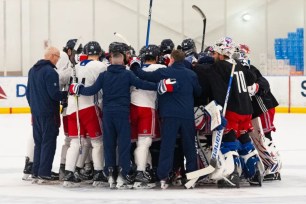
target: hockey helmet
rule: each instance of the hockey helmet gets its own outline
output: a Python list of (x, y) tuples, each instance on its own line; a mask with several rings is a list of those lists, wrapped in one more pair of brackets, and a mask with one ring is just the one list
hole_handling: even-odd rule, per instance
[(161, 41), (160, 49), (160, 53), (161, 52), (164, 54), (170, 54), (174, 48), (174, 44), (172, 40), (170, 39), (165, 39)]
[(96, 55), (100, 56), (102, 53), (102, 48), (101, 48), (99, 43), (95, 41), (91, 41), (87, 43), (84, 47), (84, 54), (89, 55)]
[(184, 39), (181, 44), (182, 51), (186, 53), (185, 54), (186, 56), (196, 53), (196, 48), (194, 40), (190, 38), (186, 38), (188, 39)]
[[(69, 40), (68, 40), (64, 48), (63, 47), (63, 51), (67, 53), (68, 49), (73, 50), (76, 43), (77, 43), (77, 39), (71, 39)], [(83, 49), (82, 44), (80, 44), (76, 51), (77, 51), (77, 54), (80, 54), (81, 53)]]
[(140, 55), (143, 56), (150, 56), (155, 57), (159, 56), (160, 52), (160, 50), (158, 46), (153, 44), (149, 44), (151, 45), (148, 45), (148, 47), (144, 46), (140, 51)]
[(125, 52), (128, 51), (129, 51), (129, 46), (124, 43), (118, 42), (112, 42), (109, 46), (109, 53), (113, 53), (118, 52), (124, 55), (125, 55)]
[(216, 52), (222, 55), (224, 55), (230, 58), (235, 51), (235, 45), (233, 41), (232, 42), (232, 38), (228, 37), (225, 37), (218, 40), (213, 47), (214, 52)]

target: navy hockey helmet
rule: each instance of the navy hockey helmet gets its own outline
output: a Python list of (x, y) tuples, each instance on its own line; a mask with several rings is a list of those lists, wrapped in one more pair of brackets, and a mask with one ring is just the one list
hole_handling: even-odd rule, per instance
[(126, 52), (129, 51), (129, 46), (124, 43), (118, 42), (112, 42), (109, 46), (109, 53), (113, 53), (118, 52), (124, 55), (125, 55)]
[(160, 53), (161, 52), (164, 54), (170, 54), (174, 48), (174, 44), (172, 40), (170, 39), (165, 39), (161, 41), (160, 49)]
[(158, 46), (153, 44), (149, 44), (151, 45), (148, 45), (148, 47), (144, 46), (140, 51), (140, 55), (143, 56), (150, 56), (155, 57), (159, 56), (160, 52), (160, 50)]
[[(69, 40), (68, 40), (64, 48), (63, 47), (63, 51), (67, 53), (68, 49), (73, 50), (75, 45), (77, 41), (77, 39), (71, 39)], [(83, 49), (82, 45), (81, 43), (79, 47), (78, 47), (76, 51), (77, 51), (77, 54), (80, 54), (81, 53)]]
[(96, 55), (100, 56), (102, 53), (102, 49), (99, 43), (95, 41), (91, 41), (87, 43), (84, 47), (85, 48), (84, 50), (84, 54), (89, 55)]
[(186, 38), (188, 39), (184, 39), (181, 44), (182, 51), (185, 52), (186, 56), (190, 55), (191, 54), (196, 53), (196, 48), (194, 40), (190, 39), (192, 38)]

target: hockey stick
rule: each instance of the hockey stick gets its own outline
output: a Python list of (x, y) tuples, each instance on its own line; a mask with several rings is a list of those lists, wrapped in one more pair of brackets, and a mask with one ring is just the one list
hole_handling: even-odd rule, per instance
[(147, 48), (149, 44), (149, 40), (150, 30), (151, 18), (152, 6), (153, 0), (150, 0), (149, 11), (148, 19), (147, 30), (146, 42), (146, 46)]
[[(217, 166), (217, 162), (218, 152), (219, 152), (224, 129), (216, 131), (213, 132), (213, 138), (215, 138), (213, 141), (212, 156), (211, 154), (210, 164), (208, 167), (191, 172), (186, 174), (187, 179), (191, 179), (185, 185), (186, 188), (191, 188), (195, 184), (199, 177), (210, 174), (211, 173), (215, 170)], [(229, 82), (228, 84), (226, 96), (223, 109), (222, 116), (224, 117), (225, 115), (228, 101), (231, 88), (236, 62), (232, 59), (232, 67)]]
[(122, 40), (129, 46), (131, 46), (131, 43), (122, 35), (116, 32), (114, 32), (114, 35)]
[[(76, 107), (76, 116), (77, 124), (77, 128), (79, 143), (80, 147), (79, 148), (79, 153), (82, 154), (82, 145), (80, 132), (80, 128), (79, 111), (79, 104), (78, 97), (79, 96), (75, 95)], [(77, 41), (74, 47), (72, 52), (73, 52), (74, 56), (76, 52), (76, 51), (80, 45), (81, 43), (81, 38), (83, 37), (79, 37), (77, 40)], [(77, 83), (77, 79), (75, 65), (77, 64), (73, 63), (72, 65), (73, 73), (73, 82), (76, 83)]]
[(203, 52), (204, 48), (205, 33), (206, 31), (206, 17), (202, 10), (198, 7), (199, 6), (194, 5), (192, 7), (195, 11), (199, 13), (203, 21), (203, 30), (202, 39), (201, 52)]

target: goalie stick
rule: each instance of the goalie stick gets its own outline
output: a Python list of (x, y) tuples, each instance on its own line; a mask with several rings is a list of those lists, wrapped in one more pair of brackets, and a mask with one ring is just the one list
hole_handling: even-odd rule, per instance
[(206, 31), (206, 17), (202, 10), (198, 7), (198, 6), (194, 5), (191, 7), (198, 13), (199, 13), (203, 21), (203, 26), (202, 41), (201, 48), (201, 52), (203, 52), (204, 48), (205, 33)]
[[(185, 185), (186, 188), (190, 188), (194, 186), (199, 177), (210, 174), (211, 173), (216, 169), (218, 153), (219, 152), (224, 129), (220, 130), (218, 130), (213, 132), (213, 145), (211, 157), (210, 161), (210, 165), (208, 167), (197, 170), (186, 174), (187, 179), (190, 180)], [(232, 67), (229, 82), (228, 84), (226, 96), (222, 113), (223, 118), (225, 115), (228, 101), (231, 88), (236, 62), (232, 58), (231, 63), (232, 63)]]
[[(80, 128), (79, 111), (79, 102), (78, 97), (79, 96), (75, 95), (76, 107), (76, 116), (77, 124), (77, 128), (79, 143), (80, 147), (79, 148), (79, 153), (82, 154), (82, 145), (80, 133)], [(75, 56), (75, 55), (78, 48), (81, 44), (81, 41), (82, 37), (79, 37), (76, 42), (72, 52), (74, 56), (73, 57), (74, 60)], [(72, 64), (73, 74), (73, 82), (76, 83), (78, 82), (77, 79), (75, 66), (76, 64), (75, 60)]]

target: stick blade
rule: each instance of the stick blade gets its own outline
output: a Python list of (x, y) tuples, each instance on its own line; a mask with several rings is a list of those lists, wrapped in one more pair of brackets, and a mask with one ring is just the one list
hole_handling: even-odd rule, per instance
[(192, 8), (201, 15), (202, 19), (202, 20), (206, 20), (206, 17), (202, 10), (197, 6), (196, 5), (192, 5)]
[(202, 176), (207, 175), (213, 172), (216, 169), (211, 165), (209, 165), (209, 166), (195, 171), (187, 173), (186, 176), (188, 180), (195, 179), (196, 179)]

